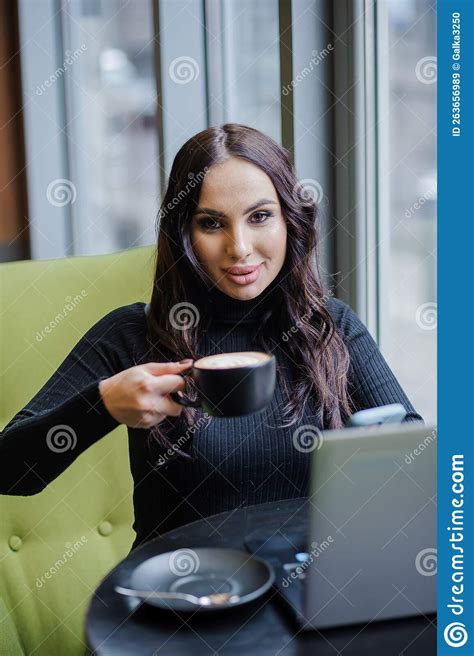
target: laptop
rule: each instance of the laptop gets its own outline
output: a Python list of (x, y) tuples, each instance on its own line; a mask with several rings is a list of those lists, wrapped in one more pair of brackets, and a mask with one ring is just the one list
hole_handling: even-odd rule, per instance
[(284, 528), (270, 537), (262, 529), (246, 538), (247, 549), (272, 563), (276, 572), (275, 586), (286, 609), (301, 630), (311, 630), (404, 617), (436, 613), (436, 427), (418, 422), (322, 431), (311, 455), (310, 493), (302, 508), (305, 519), (297, 529)]

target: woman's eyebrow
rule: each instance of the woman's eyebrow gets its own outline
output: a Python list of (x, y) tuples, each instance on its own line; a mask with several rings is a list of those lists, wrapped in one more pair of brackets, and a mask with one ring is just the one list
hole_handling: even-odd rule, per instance
[[(257, 201), (245, 210), (244, 209), (244, 214), (248, 214), (256, 209), (261, 206), (271, 204), (276, 205), (277, 203), (270, 199), (262, 198)], [(214, 216), (221, 218), (225, 218), (225, 213), (221, 212), (208, 208), (195, 207), (194, 215), (202, 213)]]

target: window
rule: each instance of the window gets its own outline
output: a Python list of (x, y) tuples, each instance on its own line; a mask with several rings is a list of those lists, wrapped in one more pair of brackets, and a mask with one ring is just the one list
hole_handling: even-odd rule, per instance
[(387, 84), (389, 118), (388, 125), (388, 169), (380, 188), (383, 194), (386, 190), (388, 215), (380, 219), (389, 223), (388, 258), (379, 265), (388, 269), (380, 277), (381, 282), (379, 304), (381, 332), (381, 346), (388, 361), (415, 406), (427, 422), (436, 420), (436, 179), (436, 6), (428, 0), (405, 0), (383, 3), (382, 14), (388, 25), (388, 57)]
[(334, 105), (334, 243), (336, 294), (351, 305), (367, 326), (391, 368), (414, 405), (427, 422), (436, 422), (436, 57), (436, 9), (430, 0), (377, 0), (359, 3), (345, 2), (334, 8), (333, 21), (336, 42), (333, 90), (336, 97)]
[(63, 6), (64, 50), (72, 54), (73, 62), (66, 77), (65, 94), (69, 162), (72, 182), (76, 186), (77, 198), (72, 206), (72, 253), (77, 254), (104, 253), (149, 243), (154, 240), (153, 219), (156, 214), (159, 196), (156, 125), (156, 100), (152, 6), (149, 0), (119, 1), (68, 3)]
[(32, 258), (43, 258), (100, 253), (146, 244), (153, 240), (153, 218), (156, 213), (159, 193), (157, 156), (158, 146), (155, 121), (156, 99), (152, 5), (148, 0), (86, 0), (79, 2), (19, 1), (19, 8), (26, 150), (28, 167), (28, 186)]
[(279, 44), (279, 27), (278, 4), (272, 0), (261, 0), (257, 3), (252, 0), (222, 0), (223, 18), (223, 30), (222, 34), (224, 82), (225, 120), (249, 125), (265, 132), (279, 142), (281, 137), (280, 89)]

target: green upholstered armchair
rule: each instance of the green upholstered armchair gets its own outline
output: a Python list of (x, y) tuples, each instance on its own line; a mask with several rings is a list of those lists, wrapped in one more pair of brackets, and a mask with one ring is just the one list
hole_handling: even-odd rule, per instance
[[(84, 628), (85, 611), (94, 589), (102, 578), (129, 552), (134, 539), (132, 497), (133, 486), (129, 467), (126, 426), (120, 426), (80, 455), (72, 465), (39, 494), (26, 497), (0, 495), (0, 655), (71, 656), (85, 653)], [(138, 301), (148, 301), (152, 287), (154, 256), (154, 247), (143, 247), (108, 255), (0, 264), (0, 427), (4, 428), (8, 422), (38, 391), (89, 327), (114, 308)], [(78, 294), (83, 296), (69, 312), (63, 310)]]

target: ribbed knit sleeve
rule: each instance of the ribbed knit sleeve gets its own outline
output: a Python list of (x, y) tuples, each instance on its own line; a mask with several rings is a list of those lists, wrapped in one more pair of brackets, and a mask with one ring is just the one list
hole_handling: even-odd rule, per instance
[(349, 393), (357, 409), (361, 410), (396, 403), (402, 404), (407, 412), (404, 421), (423, 421), (422, 417), (417, 413), (380, 351), (375, 341), (366, 327), (349, 305), (338, 299), (331, 299), (328, 304), (328, 308), (333, 316), (347, 346), (350, 357), (349, 380)]
[(138, 324), (143, 325), (143, 320), (137, 321), (137, 309), (143, 315), (143, 304), (119, 307), (103, 317), (85, 333), (50, 378), (31, 400), (11, 420), (0, 434), (0, 494), (19, 495), (27, 496), (38, 493), (61, 473), (86, 449), (119, 425), (104, 406), (99, 390), (99, 382), (135, 363), (127, 361)]

